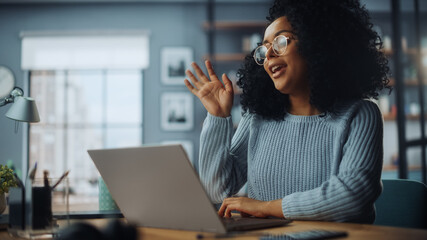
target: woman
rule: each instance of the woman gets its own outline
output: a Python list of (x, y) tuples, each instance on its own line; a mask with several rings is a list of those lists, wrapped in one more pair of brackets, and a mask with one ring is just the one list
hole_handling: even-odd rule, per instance
[[(200, 177), (213, 202), (223, 203), (218, 212), (220, 216), (231, 217), (231, 211), (238, 211), (245, 216), (266, 217), (270, 216), (298, 220), (317, 220), (368, 223), (372, 223), (375, 218), (374, 202), (381, 192), (381, 175), (383, 151), (383, 125), (382, 116), (376, 104), (366, 99), (377, 97), (380, 90), (388, 86), (388, 76), (387, 58), (377, 49), (382, 47), (382, 42), (372, 27), (366, 9), (356, 0), (276, 0), (270, 11), (269, 22), (262, 44), (253, 52), (253, 56), (246, 57), (244, 67), (239, 70), (239, 85), (243, 91), (241, 102), (244, 110), (243, 117), (234, 135), (230, 113), (233, 99), (232, 85), (226, 74), (222, 75), (223, 85), (217, 78), (210, 62), (206, 61), (208, 78), (196, 63), (192, 63), (196, 76), (190, 71), (185, 72), (193, 84), (186, 79), (185, 83), (189, 90), (199, 98), (208, 112), (201, 135), (199, 167)], [(247, 182), (248, 197), (232, 197)]]

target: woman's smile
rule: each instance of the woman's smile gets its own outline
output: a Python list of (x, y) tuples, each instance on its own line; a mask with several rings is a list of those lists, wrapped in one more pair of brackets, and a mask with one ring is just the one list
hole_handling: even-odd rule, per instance
[(284, 74), (285, 74), (286, 70), (286, 65), (276, 65), (271, 68), (271, 72), (273, 73), (272, 76), (274, 78), (278, 78)]

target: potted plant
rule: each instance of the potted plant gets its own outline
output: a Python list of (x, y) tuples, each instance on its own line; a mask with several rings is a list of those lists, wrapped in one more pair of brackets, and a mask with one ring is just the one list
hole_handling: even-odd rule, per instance
[(16, 187), (17, 183), (13, 173), (13, 170), (9, 168), (5, 165), (4, 166), (0, 164), (0, 214), (3, 213), (6, 208), (6, 200), (5, 193), (8, 193), (10, 187)]

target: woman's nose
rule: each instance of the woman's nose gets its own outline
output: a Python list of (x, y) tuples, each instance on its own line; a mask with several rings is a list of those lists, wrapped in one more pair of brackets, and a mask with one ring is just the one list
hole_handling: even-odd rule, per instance
[(267, 51), (265, 57), (266, 55), (266, 60), (268, 60), (273, 57), (277, 57), (277, 56), (273, 50), (273, 46), (270, 46)]

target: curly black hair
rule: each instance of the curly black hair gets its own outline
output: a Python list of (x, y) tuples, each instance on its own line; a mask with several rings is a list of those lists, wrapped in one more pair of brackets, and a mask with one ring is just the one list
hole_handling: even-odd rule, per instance
[[(388, 86), (389, 80), (389, 72), (388, 61), (382, 50), (383, 44), (379, 35), (375, 32), (366, 8), (357, 0), (276, 0), (270, 10), (267, 19), (270, 23), (283, 16), (289, 21), (298, 39), (297, 46), (299, 52), (305, 60), (307, 65), (310, 90), (310, 104), (324, 113), (336, 113), (336, 107), (339, 103), (357, 99), (372, 98), (377, 99), (380, 90), (385, 88), (392, 89)], [(267, 119), (282, 120), (289, 106), (288, 96), (279, 92), (262, 66), (257, 65), (253, 59), (253, 52), (246, 57), (242, 68), (238, 70), (238, 86), (242, 88), (241, 103), (243, 110), (260, 115)]]

